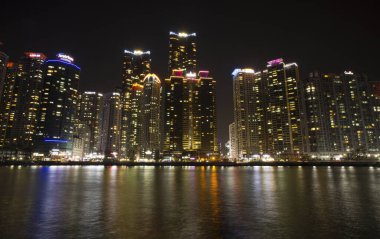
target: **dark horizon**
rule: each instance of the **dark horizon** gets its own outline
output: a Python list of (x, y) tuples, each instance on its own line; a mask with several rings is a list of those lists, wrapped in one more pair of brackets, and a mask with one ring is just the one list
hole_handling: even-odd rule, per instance
[(133, 49), (150, 50), (152, 54), (152, 72), (157, 74), (161, 79), (167, 77), (168, 61), (168, 31), (196, 32), (198, 37), (198, 70), (210, 70), (217, 83), (218, 138), (224, 144), (228, 137), (228, 124), (233, 121), (232, 106), (232, 82), (231, 73), (235, 68), (252, 67), (257, 70), (264, 68), (267, 61), (277, 58), (284, 58), (285, 62), (297, 62), (300, 68), (302, 78), (310, 72), (315, 70), (338, 73), (349, 70), (359, 73), (366, 73), (370, 80), (379, 80), (376, 70), (380, 51), (378, 44), (380, 34), (379, 23), (376, 13), (375, 1), (366, 1), (355, 3), (334, 1), (312, 2), (291, 1), (286, 3), (256, 3), (250, 6), (238, 1), (233, 4), (194, 1), (192, 6), (185, 1), (167, 1), (163, 3), (156, 2), (103, 4), (67, 1), (62, 4), (48, 4), (43, 1), (21, 3), (6, 1), (3, 5), (3, 12), (0, 18), (4, 26), (0, 35), (1, 49), (15, 61), (26, 51), (44, 52), (50, 58), (54, 58), (57, 53), (62, 52), (72, 55), (76, 63), (82, 70), (80, 89), (93, 91), (108, 92), (121, 84), (122, 53), (124, 49)]

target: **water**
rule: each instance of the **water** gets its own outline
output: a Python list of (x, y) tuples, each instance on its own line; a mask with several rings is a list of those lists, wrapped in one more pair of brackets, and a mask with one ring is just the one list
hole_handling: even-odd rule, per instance
[(51, 167), (0, 167), (0, 238), (380, 238), (380, 169), (368, 167), (247, 167), (243, 168), (213, 167), (147, 167), (53, 166)]

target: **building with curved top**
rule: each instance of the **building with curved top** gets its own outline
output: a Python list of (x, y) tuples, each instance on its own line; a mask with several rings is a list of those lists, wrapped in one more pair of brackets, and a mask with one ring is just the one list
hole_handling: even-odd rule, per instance
[(141, 140), (142, 146), (141, 157), (147, 159), (158, 159), (160, 150), (160, 100), (161, 82), (158, 76), (154, 74), (148, 74), (144, 79), (143, 83), (142, 102), (141, 108), (142, 117), (142, 121)]
[(55, 59), (45, 61), (44, 80), (41, 102), (41, 110), (39, 116), (39, 127), (37, 152), (42, 154), (46, 157), (61, 159), (71, 157), (72, 153), (74, 129), (76, 121), (76, 112), (78, 101), (78, 90), (81, 68), (74, 64), (73, 58), (65, 54), (59, 53)]

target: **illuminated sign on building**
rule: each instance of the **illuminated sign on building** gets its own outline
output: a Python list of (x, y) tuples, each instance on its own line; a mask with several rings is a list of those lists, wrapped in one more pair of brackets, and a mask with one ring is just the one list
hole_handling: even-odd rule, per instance
[(355, 74), (351, 71), (344, 71), (344, 74), (349, 75), (353, 75)]
[(39, 58), (46, 59), (46, 56), (45, 55), (41, 53), (27, 52), (25, 53), (28, 57), (33, 58)]
[(70, 56), (62, 53), (58, 53), (60, 54), (57, 54), (57, 57), (61, 60), (72, 63), (74, 60), (75, 59)]
[(272, 66), (281, 64), (282, 62), (283, 64), (283, 59), (281, 58), (280, 58), (267, 62), (268, 64), (268, 66)]
[(138, 50), (134, 50), (133, 52), (128, 50), (124, 50), (124, 54), (125, 53), (136, 55), (142, 55), (146, 54), (150, 55), (150, 51), (142, 52), (144, 51)]

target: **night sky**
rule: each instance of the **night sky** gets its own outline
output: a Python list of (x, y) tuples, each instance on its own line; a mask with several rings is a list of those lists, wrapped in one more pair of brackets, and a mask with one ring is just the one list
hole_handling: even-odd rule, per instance
[(150, 50), (152, 55), (152, 71), (165, 79), (168, 66), (168, 31), (179, 31), (196, 32), (198, 36), (198, 56), (199, 70), (208, 69), (217, 82), (217, 99), (219, 140), (224, 143), (228, 138), (228, 124), (233, 121), (232, 102), (232, 84), (231, 73), (234, 68), (247, 67), (262, 69), (268, 60), (281, 57), (287, 62), (298, 62), (303, 78), (309, 71), (341, 72), (345, 70), (368, 74), (371, 80), (379, 80), (380, 37), (379, 9), (374, 1), (295, 1), (288, 1), (260, 3), (253, 1), (141, 1), (103, 1), (102, 3), (85, 1), (7, 1), (1, 2), (0, 27), (0, 49), (16, 60), (25, 51), (45, 52), (51, 59), (59, 52), (64, 52), (73, 56), (76, 64), (82, 68), (80, 89), (106, 92), (112, 90), (121, 83), (122, 54), (124, 49), (132, 49)]

